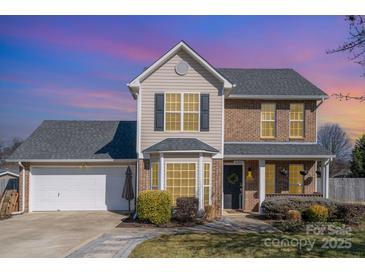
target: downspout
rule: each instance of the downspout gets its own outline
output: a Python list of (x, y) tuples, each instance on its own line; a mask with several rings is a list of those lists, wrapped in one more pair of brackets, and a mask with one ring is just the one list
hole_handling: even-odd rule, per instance
[(25, 169), (24, 165), (20, 162), (17, 163), (22, 167), (23, 174), (22, 175), (22, 209), (19, 211), (13, 212), (10, 214), (15, 215), (23, 214), (25, 210)]

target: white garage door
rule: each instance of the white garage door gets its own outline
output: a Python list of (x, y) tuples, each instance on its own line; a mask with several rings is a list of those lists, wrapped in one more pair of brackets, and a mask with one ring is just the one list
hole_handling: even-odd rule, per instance
[[(128, 210), (128, 201), (122, 198), (121, 196), (125, 180), (126, 167), (90, 167), (82, 168), (78, 167), (72, 168), (69, 167), (65, 168), (35, 167), (31, 169), (30, 192), (30, 211), (37, 211), (74, 210)], [(131, 207), (133, 210), (134, 201), (131, 201)], [(134, 175), (134, 170), (131, 166)]]

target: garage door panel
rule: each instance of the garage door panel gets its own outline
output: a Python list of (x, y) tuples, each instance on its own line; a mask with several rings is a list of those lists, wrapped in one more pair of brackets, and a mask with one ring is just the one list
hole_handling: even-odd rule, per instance
[[(113, 167), (107, 168), (103, 167), (83, 168), (32, 168), (30, 191), (30, 200), (31, 210), (36, 211), (71, 210), (128, 210), (128, 202), (121, 197), (125, 178), (126, 167)], [(134, 205), (133, 200), (131, 205)]]

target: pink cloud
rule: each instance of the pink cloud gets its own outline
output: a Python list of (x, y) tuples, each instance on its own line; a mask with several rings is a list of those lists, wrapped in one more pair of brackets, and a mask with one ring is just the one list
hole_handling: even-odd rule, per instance
[(69, 30), (67, 31), (54, 27), (51, 28), (43, 25), (39, 25), (28, 28), (20, 28), (10, 25), (3, 25), (0, 29), (0, 34), (28, 40), (29, 41), (33, 41), (55, 45), (61, 47), (62, 49), (75, 50), (83, 52), (87, 51), (90, 52), (96, 52), (115, 57), (124, 59), (128, 59), (141, 62), (148, 62), (160, 54), (161, 52), (150, 47), (146, 47), (145, 44), (137, 43), (127, 43), (128, 39), (118, 40), (113, 37), (102, 37), (90, 34), (85, 32), (80, 34)]

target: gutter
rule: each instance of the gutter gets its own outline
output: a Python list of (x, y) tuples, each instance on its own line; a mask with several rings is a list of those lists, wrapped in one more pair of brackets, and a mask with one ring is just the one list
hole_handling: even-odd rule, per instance
[(325, 95), (322, 96), (310, 95), (261, 95), (229, 95), (228, 94), (227, 99), (253, 99), (272, 100), (319, 100), (323, 101), (329, 97)]
[(23, 160), (19, 159), (21, 160), (7, 160), (7, 162), (15, 162), (24, 161), (28, 162), (47, 163), (81, 163), (85, 162), (86, 163), (126, 163), (135, 162), (138, 160), (136, 159), (25, 159)]
[(24, 165), (20, 162), (17, 163), (22, 167), (22, 172), (23, 170), (22, 175), (22, 209), (20, 211), (12, 212), (12, 215), (16, 215), (23, 214), (25, 210), (25, 169)]

